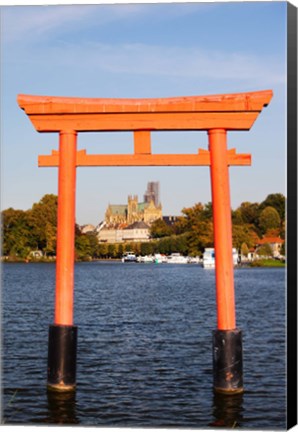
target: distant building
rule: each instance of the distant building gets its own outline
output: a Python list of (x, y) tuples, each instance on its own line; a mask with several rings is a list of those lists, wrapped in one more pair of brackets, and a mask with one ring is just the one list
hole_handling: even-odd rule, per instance
[(159, 182), (148, 182), (147, 187), (147, 189), (144, 195), (144, 202), (148, 204), (152, 201), (157, 208), (160, 204), (159, 187)]
[(123, 228), (135, 222), (140, 222), (142, 221), (149, 225), (150, 225), (156, 220), (162, 218), (162, 208), (161, 204), (156, 205), (153, 199), (147, 202), (138, 203), (138, 195), (129, 195), (127, 204), (123, 204), (117, 205), (113, 204), (109, 204), (105, 214), (105, 222), (107, 228)]
[(142, 222), (134, 222), (133, 224), (129, 225), (125, 228), (121, 229), (102, 229), (98, 234), (98, 241), (101, 243), (121, 243), (130, 242), (128, 243), (137, 242), (146, 242), (150, 240), (150, 227), (145, 222), (141, 221)]
[(149, 182), (144, 197), (144, 202), (138, 202), (138, 195), (128, 195), (127, 204), (109, 204), (105, 213), (105, 220), (97, 228), (99, 242), (115, 243), (124, 242), (132, 242), (136, 241), (141, 242), (149, 241), (150, 237), (150, 226), (155, 220), (162, 219), (162, 206), (159, 200), (159, 182)]
[(162, 218), (165, 223), (170, 226), (171, 226), (179, 220), (179, 216), (163, 216)]
[(98, 241), (101, 243), (121, 243), (124, 241), (123, 238), (123, 229), (109, 229), (103, 228), (97, 235)]
[(281, 254), (280, 255), (281, 248), (284, 242), (284, 240), (279, 237), (264, 237), (260, 240), (259, 240), (257, 245), (258, 247), (261, 246), (265, 244), (269, 244), (271, 248), (273, 256), (275, 257), (279, 257)]
[(142, 222), (135, 222), (127, 227), (123, 230), (123, 241), (126, 242), (145, 242), (149, 241), (150, 237), (150, 227), (145, 222), (141, 221)]
[(95, 230), (95, 226), (91, 225), (92, 224), (89, 224), (81, 226), (81, 233), (84, 234), (88, 233), (96, 231)]

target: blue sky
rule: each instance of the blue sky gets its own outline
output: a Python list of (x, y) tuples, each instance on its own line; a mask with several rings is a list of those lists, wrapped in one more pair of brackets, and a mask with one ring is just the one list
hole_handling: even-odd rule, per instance
[[(237, 149), (237, 153), (252, 153), (252, 167), (230, 167), (231, 201), (234, 209), (244, 201), (261, 202), (269, 193), (285, 193), (286, 165), (286, 2), (221, 2), (199, 3), (61, 5), (55, 6), (1, 6), (1, 172), (2, 176), (1, 207), (27, 209), (48, 193), (57, 193), (57, 168), (37, 168), (37, 156), (58, 148), (58, 136), (54, 134), (38, 134), (23, 111), (19, 109), (16, 100), (18, 93), (39, 95), (122, 98), (187, 96), (242, 92), (273, 89), (274, 95), (269, 106), (265, 108), (250, 131), (228, 133), (228, 147)], [(181, 214), (181, 208), (211, 201), (210, 176), (208, 167), (135, 167), (131, 168), (77, 168), (77, 222), (96, 224), (103, 219), (106, 205), (126, 203), (128, 194), (137, 194), (141, 202), (148, 181), (159, 181), (164, 215)], [(152, 152), (167, 153), (196, 153), (198, 148), (208, 148), (207, 133), (203, 132), (152, 133)], [(133, 133), (78, 134), (78, 147), (92, 153), (129, 153), (133, 151)]]

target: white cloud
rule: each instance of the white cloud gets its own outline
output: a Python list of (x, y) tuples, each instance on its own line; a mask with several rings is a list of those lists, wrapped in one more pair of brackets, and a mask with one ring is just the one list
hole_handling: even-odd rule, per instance
[[(82, 30), (126, 19), (134, 20), (143, 15), (152, 13), (152, 18), (169, 20), (175, 17), (177, 13), (190, 13), (198, 4), (190, 8), (178, 7), (167, 9), (169, 13), (166, 17), (158, 15), (149, 5), (139, 4), (120, 5), (103, 5), (57, 6), (2, 8), (2, 27), (3, 47), (9, 47), (4, 42), (12, 42), (11, 49), (2, 50), (5, 54), (3, 58), (7, 64), (11, 61), (16, 62), (20, 65), (33, 64), (39, 66), (42, 71), (49, 65), (49, 70), (60, 70), (64, 67), (79, 69), (86, 78), (91, 74), (105, 72), (113, 74), (126, 74), (156, 77), (169, 77), (212, 81), (227, 80), (248, 84), (255, 86), (270, 87), (277, 84), (284, 84), (286, 75), (285, 66), (275, 54), (261, 56), (254, 53), (230, 51), (230, 47), (222, 51), (211, 50), (198, 46), (156, 45), (141, 43), (113, 43), (108, 44), (81, 40), (75, 44), (66, 41), (63, 32), (68, 31), (78, 33)], [(204, 11), (203, 4), (197, 10)], [(215, 5), (208, 4), (209, 9)]]
[[(67, 65), (75, 64), (83, 70), (91, 69), (99, 73), (104, 71), (116, 74), (127, 74), (178, 77), (217, 80), (234, 80), (240, 82), (250, 81), (262, 84), (273, 85), (285, 83), (285, 67), (276, 59), (269, 55), (260, 56), (253, 54), (247, 54), (240, 52), (221, 52), (201, 49), (196, 47), (158, 46), (142, 44), (125, 44), (111, 45), (96, 43), (88, 43), (80, 46), (65, 44), (53, 50), (52, 55)], [(79, 57), (80, 65), (76, 64)]]
[(36, 6), (4, 7), (2, 10), (2, 36), (4, 42), (12, 42), (23, 41), (32, 42), (37, 41), (41, 37), (45, 38), (52, 37), (54, 33), (63, 33), (69, 27), (71, 31), (86, 28), (96, 21), (97, 26), (121, 19), (125, 19), (128, 15), (133, 17), (137, 14), (142, 12), (144, 8), (142, 5), (128, 5), (125, 7), (113, 7), (105, 5), (72, 5), (46, 6)]
[(2, 13), (2, 36), (4, 42), (9, 42), (24, 41), (24, 38), (28, 39), (41, 37), (40, 35), (51, 32), (68, 22), (78, 19), (82, 14), (82, 9), (77, 7), (71, 8), (71, 14), (69, 7), (60, 7), (58, 8), (45, 6), (41, 7), (23, 6), (25, 7), (11, 7), (3, 8)]

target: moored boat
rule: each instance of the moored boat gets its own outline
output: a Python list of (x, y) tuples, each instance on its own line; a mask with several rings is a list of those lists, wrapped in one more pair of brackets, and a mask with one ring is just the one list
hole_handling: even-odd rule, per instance
[(156, 253), (154, 256), (154, 261), (156, 264), (167, 263), (168, 261), (167, 257), (166, 256), (162, 254)]
[(167, 263), (172, 264), (187, 264), (189, 262), (187, 257), (182, 256), (180, 253), (172, 253), (171, 255), (167, 257)]
[(122, 257), (122, 262), (137, 262), (137, 258), (135, 254), (133, 253), (135, 252), (125, 252)]
[(147, 255), (143, 256), (139, 256), (137, 259), (138, 262), (141, 263), (154, 263), (154, 257), (151, 255)]
[(209, 269), (214, 269), (215, 267), (215, 252), (214, 248), (205, 248), (205, 250), (203, 256), (203, 267)]
[[(215, 249), (213, 248), (206, 248), (203, 255), (203, 267), (206, 268), (215, 268)], [(237, 250), (238, 249), (234, 248), (232, 250), (232, 256), (233, 264), (234, 266), (238, 265), (238, 259), (239, 259)]]
[(194, 264), (198, 264), (202, 261), (200, 257), (198, 256), (194, 257), (189, 257), (189, 263)]

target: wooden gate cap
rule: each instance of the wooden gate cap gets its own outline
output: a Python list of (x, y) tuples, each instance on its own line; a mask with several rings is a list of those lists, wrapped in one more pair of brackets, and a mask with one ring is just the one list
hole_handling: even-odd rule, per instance
[(42, 132), (59, 132), (63, 130), (74, 130), (78, 132), (99, 131), (173, 130), (207, 130), (217, 128), (222, 128), (228, 130), (249, 130), (263, 108), (269, 104), (273, 94), (272, 90), (264, 90), (255, 92), (201, 96), (176, 97), (168, 98), (127, 99), (101, 98), (84, 98), (28, 95), (20, 94), (17, 99), (19, 106), (26, 112), (37, 131)]

